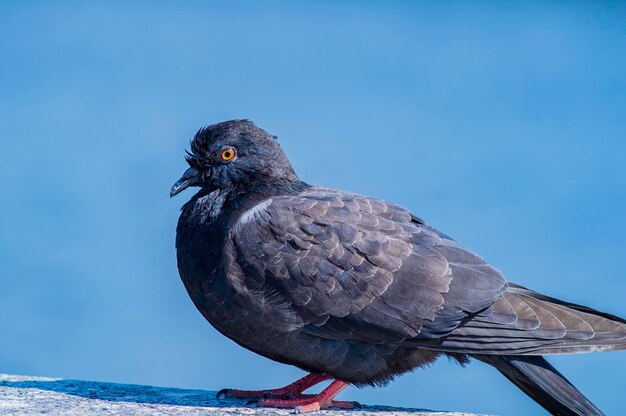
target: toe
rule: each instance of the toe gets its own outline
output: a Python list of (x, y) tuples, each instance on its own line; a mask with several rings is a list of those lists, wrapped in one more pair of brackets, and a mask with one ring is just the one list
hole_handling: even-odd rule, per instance
[(316, 401), (311, 403), (303, 405), (297, 406), (296, 406), (294, 410), (296, 414), (302, 414), (315, 412), (320, 410), (322, 408), (321, 407), (319, 402)]

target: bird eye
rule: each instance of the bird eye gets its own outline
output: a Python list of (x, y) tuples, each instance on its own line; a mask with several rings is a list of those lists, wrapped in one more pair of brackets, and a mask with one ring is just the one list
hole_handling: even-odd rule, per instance
[(220, 154), (221, 160), (226, 162), (230, 161), (236, 156), (236, 152), (235, 148), (228, 146), (222, 149)]

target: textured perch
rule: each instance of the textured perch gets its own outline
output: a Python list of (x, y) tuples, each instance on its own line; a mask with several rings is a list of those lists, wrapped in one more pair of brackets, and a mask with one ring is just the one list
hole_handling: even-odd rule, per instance
[[(253, 405), (247, 405), (246, 401), (229, 399), (225, 400), (216, 400), (216, 392), (208, 391), (121, 384), (23, 376), (4, 375), (0, 374), (0, 415), (31, 415), (35, 414), (74, 415), (191, 415), (289, 415), (291, 411), (274, 409), (258, 408)], [(414, 409), (403, 409), (379, 406), (364, 406), (359, 410), (325, 410), (315, 414), (320, 415), (345, 415), (355, 413), (359, 415), (394, 416), (404, 415), (419, 416), (469, 416), (469, 413), (447, 412), (436, 412)]]

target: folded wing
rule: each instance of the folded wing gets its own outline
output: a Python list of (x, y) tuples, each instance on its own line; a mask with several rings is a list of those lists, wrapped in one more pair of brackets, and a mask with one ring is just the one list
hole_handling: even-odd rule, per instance
[(321, 337), (358, 340), (372, 343), (401, 342), (411, 339), (432, 340), (449, 334), (465, 320), (492, 305), (507, 288), (503, 275), (477, 255), (448, 237), (425, 224), (404, 208), (372, 198), (321, 188), (312, 188), (298, 195), (276, 197), (262, 209), (243, 217), (235, 228), (234, 238), (237, 263), (244, 272), (246, 286), (271, 302), (288, 305), (296, 313), (304, 331)]

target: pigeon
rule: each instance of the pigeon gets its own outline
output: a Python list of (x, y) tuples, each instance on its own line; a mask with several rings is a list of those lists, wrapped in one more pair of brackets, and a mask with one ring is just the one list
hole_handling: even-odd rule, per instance
[[(184, 286), (199, 312), (222, 334), (247, 349), (272, 360), (298, 367), (309, 375), (283, 388), (254, 391), (223, 389), (219, 395), (251, 399), (261, 406), (288, 408), (304, 413), (330, 407), (351, 408), (357, 404), (334, 399), (346, 386), (382, 386), (402, 374), (431, 363), (443, 356), (464, 365), (474, 359), (491, 365), (553, 415), (602, 415), (601, 411), (542, 357), (546, 355), (621, 350), (626, 349), (626, 320), (591, 308), (560, 300), (507, 281), (501, 272), (473, 251), (431, 226), (404, 207), (375, 198), (309, 184), (300, 180), (275, 137), (248, 120), (231, 120), (201, 128), (193, 138), (186, 159), (189, 167), (171, 189), (171, 198), (190, 186), (200, 189), (182, 208), (176, 231), (177, 266)], [(306, 389), (329, 380), (330, 384), (318, 394), (305, 394)]]

